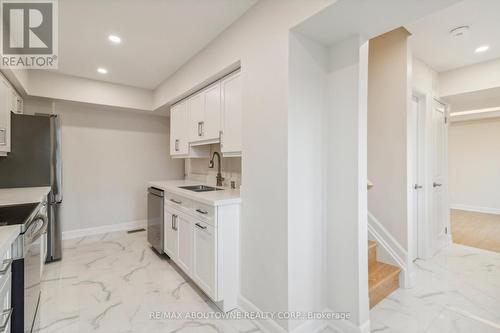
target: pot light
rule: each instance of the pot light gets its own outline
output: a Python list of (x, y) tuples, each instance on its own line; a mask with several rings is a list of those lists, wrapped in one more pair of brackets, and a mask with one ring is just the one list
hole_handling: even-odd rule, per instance
[(119, 36), (115, 35), (109, 35), (108, 38), (112, 43), (116, 44), (120, 44), (121, 42), (121, 38)]
[(489, 50), (489, 46), (488, 45), (484, 45), (482, 46), (481, 46), (477, 48), (476, 48), (475, 52), (478, 53), (480, 53), (485, 52)]
[(103, 74), (107, 74), (108, 72), (108, 70), (104, 68), (100, 67), (97, 69), (97, 71), (98, 73)]

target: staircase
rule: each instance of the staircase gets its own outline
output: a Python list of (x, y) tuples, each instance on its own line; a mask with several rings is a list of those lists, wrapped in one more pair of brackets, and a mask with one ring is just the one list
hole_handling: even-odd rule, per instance
[(374, 241), (369, 240), (368, 245), (369, 278), (369, 297), (370, 309), (394, 291), (399, 288), (399, 274), (401, 269), (398, 267), (380, 262), (377, 261), (376, 250), (378, 244)]

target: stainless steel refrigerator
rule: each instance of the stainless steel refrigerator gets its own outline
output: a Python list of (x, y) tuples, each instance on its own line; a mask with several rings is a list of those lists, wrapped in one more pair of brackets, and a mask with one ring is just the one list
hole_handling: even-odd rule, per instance
[(15, 114), (11, 113), (11, 152), (5, 157), (0, 157), (0, 188), (28, 187), (51, 186), (51, 191), (48, 197), (49, 208), (48, 213), (49, 222), (47, 242), (47, 262), (62, 259), (62, 228), (60, 214), (62, 202), (62, 173), (61, 150), (61, 133), (60, 116), (40, 114), (32, 115)]

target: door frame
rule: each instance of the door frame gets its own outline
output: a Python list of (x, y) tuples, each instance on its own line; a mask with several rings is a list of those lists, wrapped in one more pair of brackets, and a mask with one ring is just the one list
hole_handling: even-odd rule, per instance
[[(426, 258), (426, 231), (428, 226), (426, 224), (427, 217), (426, 210), (426, 199), (427, 195), (426, 190), (427, 178), (427, 156), (426, 152), (427, 144), (426, 140), (427, 130), (426, 121), (427, 123), (427, 104), (428, 98), (426, 94), (417, 90), (413, 90), (411, 96), (411, 103), (416, 98), (418, 105), (418, 113), (416, 118), (417, 124), (414, 124), (415, 119), (409, 114), (409, 128), (417, 127), (418, 136), (417, 141), (417, 152), (414, 151), (413, 139), (414, 141), (413, 132), (408, 135), (409, 141), (408, 148), (410, 153), (408, 155), (408, 168), (410, 199), (408, 201), (410, 205), (409, 210), (411, 216), (408, 220), (409, 222), (408, 231), (409, 235), (408, 246), (408, 258), (410, 262), (415, 258)], [(414, 220), (414, 199), (417, 194), (418, 198), (418, 220)], [(418, 167), (418, 179), (414, 179), (413, 167)], [(415, 183), (424, 187), (420, 190), (414, 190)], [(414, 253), (414, 241), (417, 241), (417, 254)], [(417, 235), (414, 234), (415, 224), (417, 225)], [(411, 106), (408, 111), (413, 113), (413, 107)], [(418, 157), (416, 161), (412, 160), (414, 156)]]

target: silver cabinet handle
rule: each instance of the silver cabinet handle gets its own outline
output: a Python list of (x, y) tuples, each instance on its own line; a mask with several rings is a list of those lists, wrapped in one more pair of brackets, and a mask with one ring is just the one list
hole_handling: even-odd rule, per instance
[(204, 122), (202, 121), (200, 122), (198, 122), (198, 136), (201, 136), (199, 137), (203, 136), (203, 128)]
[(176, 231), (178, 230), (177, 222), (178, 216), (174, 214), (173, 216), (172, 214), (173, 223), (173, 227), (172, 229)]
[(172, 215), (171, 218), (171, 229), (174, 230), (175, 230), (174, 223), (174, 215)]
[(179, 201), (174, 199), (170, 199), (171, 202), (178, 204), (182, 204), (182, 201)]
[(224, 144), (223, 143), (223, 132), (221, 129), (219, 132), (219, 136), (220, 146), (222, 150)]
[(13, 260), (14, 259), (7, 259), (3, 261), (3, 265), (1, 269), (0, 270), (0, 275), (5, 275), (10, 268), (12, 264)]
[(203, 226), (198, 223), (194, 224), (199, 228), (203, 229), (207, 229), (207, 227), (205, 226)]
[(196, 212), (203, 214), (208, 214), (208, 211), (205, 211), (200, 209), (196, 209)]
[(414, 187), (415, 190), (421, 189), (424, 187), (421, 185), (415, 184)]
[(442, 185), (442, 184), (434, 182), (433, 185), (433, 187), (441, 187)]
[(179, 151), (179, 139), (176, 139), (175, 142), (175, 150), (176, 152)]
[(0, 315), (4, 318), (2, 323), (0, 326), (0, 331), (1, 333), (5, 332), (5, 330), (9, 322), (13, 309), (14, 308), (10, 308), (10, 309), (3, 311)]
[(7, 133), (5, 128), (0, 128), (0, 145), (5, 145), (3, 146), (7, 145), (6, 133)]

